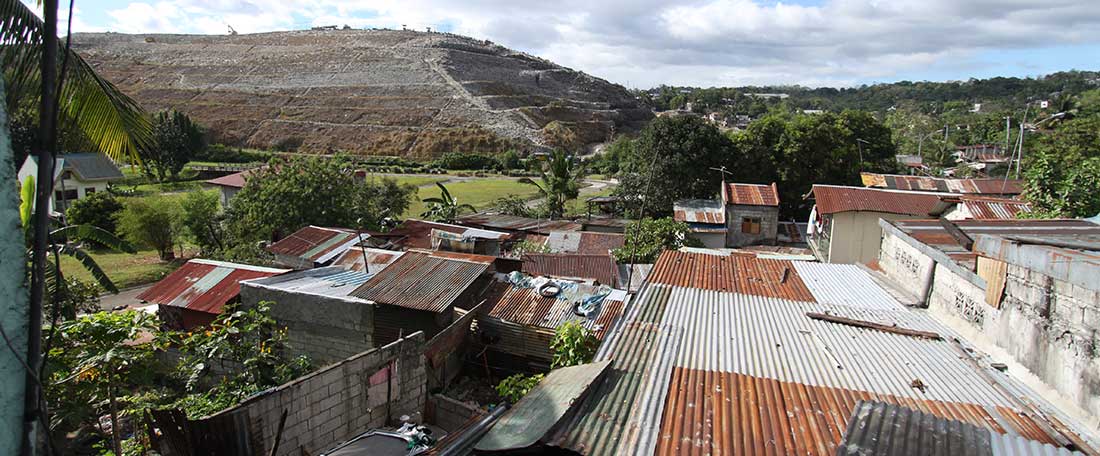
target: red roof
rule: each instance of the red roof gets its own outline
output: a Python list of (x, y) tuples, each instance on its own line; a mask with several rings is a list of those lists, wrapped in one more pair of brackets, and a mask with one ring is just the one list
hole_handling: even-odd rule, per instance
[(754, 255), (717, 255), (666, 250), (661, 254), (647, 279), (652, 283), (738, 293), (808, 302), (815, 302), (814, 297), (798, 274), (791, 261), (785, 260), (759, 259)]
[(297, 257), (308, 261), (324, 263), (333, 259), (358, 241), (355, 231), (338, 228), (328, 228), (313, 226), (307, 226), (271, 245), (266, 248), (270, 253)]
[(735, 183), (728, 183), (724, 189), (723, 198), (727, 204), (738, 205), (779, 206), (779, 198), (775, 182), (769, 185)]
[(923, 192), (916, 192), (824, 185), (814, 185), (812, 191), (818, 214), (829, 214), (853, 211), (865, 211), (918, 216), (927, 216), (942, 208), (941, 198), (950, 194), (938, 194)]
[(246, 178), (254, 172), (254, 170), (248, 170), (232, 174), (205, 181), (208, 184), (219, 186), (237, 188), (239, 189), (244, 187), (246, 182)]
[(380, 272), (375, 273), (372, 278), (351, 293), (353, 296), (383, 304), (438, 313), (446, 311), (460, 295), (490, 268), (493, 257), (445, 252), (433, 252), (409, 251)]
[(611, 250), (622, 247), (625, 242), (624, 234), (586, 231), (581, 232), (567, 231), (550, 232), (546, 245), (552, 253), (573, 253), (591, 255), (609, 255)]
[(392, 230), (379, 236), (393, 238), (396, 243), (408, 249), (432, 249), (431, 231), (434, 229), (455, 234), (473, 234), (477, 237), (494, 237), (498, 239), (508, 237), (507, 233), (499, 232), (443, 223), (412, 219), (408, 219)]
[(523, 254), (522, 259), (522, 271), (528, 275), (595, 280), (605, 285), (616, 286), (617, 280), (617, 267), (612, 257), (606, 254)]
[(985, 220), (992, 219), (1015, 219), (1019, 213), (1027, 213), (1031, 211), (1031, 207), (1029, 203), (1022, 201), (1009, 199), (965, 196), (959, 198), (963, 206), (969, 211), (970, 215), (973, 219)]
[(224, 305), (238, 296), (240, 289), (240, 281), (273, 276), (287, 272), (286, 270), (207, 260), (195, 259), (188, 262), (137, 296), (140, 301), (161, 305), (185, 308), (216, 315), (220, 314)]

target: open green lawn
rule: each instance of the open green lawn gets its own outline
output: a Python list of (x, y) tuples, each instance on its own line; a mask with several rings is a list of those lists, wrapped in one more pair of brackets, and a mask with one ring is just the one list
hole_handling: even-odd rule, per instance
[[(178, 267), (181, 261), (171, 262), (161, 262), (155, 250), (142, 250), (134, 254), (123, 253), (111, 251), (91, 252), (92, 257), (120, 289), (155, 282)], [(93, 281), (91, 274), (76, 260), (70, 257), (63, 257), (61, 265), (63, 273), (68, 277), (74, 277), (87, 281)]]
[[(511, 179), (490, 179), (445, 183), (451, 195), (457, 199), (460, 204), (469, 204), (480, 210), (489, 207), (499, 198), (509, 195), (517, 195), (523, 198), (532, 198), (537, 196), (537, 191), (533, 186), (519, 183)], [(425, 204), (421, 201), (413, 201), (406, 213), (406, 217), (418, 218), (425, 208)], [(435, 186), (419, 187), (418, 196), (421, 199), (440, 196), (440, 190)]]
[(388, 178), (396, 180), (400, 184), (410, 184), (418, 187), (433, 184), (436, 182), (442, 182), (448, 178), (444, 176), (406, 175), (388, 175), (386, 176), (373, 176), (369, 178), (374, 179)]

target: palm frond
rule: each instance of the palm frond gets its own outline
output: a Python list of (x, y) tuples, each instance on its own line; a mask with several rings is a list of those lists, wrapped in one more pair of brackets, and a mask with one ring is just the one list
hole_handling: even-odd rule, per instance
[(537, 188), (540, 195), (546, 196), (547, 192), (543, 185), (542, 185), (526, 177), (524, 177), (516, 180), (518, 183), (531, 185)]
[(430, 204), (445, 204), (445, 202), (443, 199), (434, 197), (429, 197), (431, 198), (425, 198), (421, 200), (422, 202)]
[(101, 228), (87, 224), (79, 225), (68, 225), (50, 232), (51, 238), (60, 237), (83, 240), (90, 240), (112, 249), (127, 253), (136, 253), (136, 250), (132, 244)]
[(36, 192), (35, 176), (28, 176), (26, 180), (22, 183), (21, 192), (20, 216), (22, 225), (25, 229), (29, 229), (34, 208)]
[(441, 190), (441, 196), (443, 200), (453, 202), (455, 201), (447, 188), (440, 182), (436, 182), (437, 187)]
[[(63, 89), (57, 101), (65, 117), (72, 120), (90, 141), (114, 160), (129, 159), (134, 162), (140, 162), (139, 150), (150, 142), (151, 128), (149, 120), (138, 104), (96, 73), (92, 67), (75, 52), (70, 51), (68, 68)], [(8, 92), (7, 105), (11, 110), (22, 97), (26, 100), (37, 100), (40, 90), (40, 70), (44, 25), (42, 20), (29, 8), (19, 0), (0, 0), (0, 59), (3, 63)]]
[(459, 210), (463, 209), (467, 209), (471, 212), (477, 212), (477, 209), (473, 206), (469, 204), (462, 204), (457, 206)]
[(77, 260), (91, 274), (98, 284), (106, 290), (113, 293), (118, 293), (118, 289), (111, 280), (94, 259), (86, 252), (80, 249), (70, 245), (62, 245), (59, 250), (60, 254), (69, 256)]

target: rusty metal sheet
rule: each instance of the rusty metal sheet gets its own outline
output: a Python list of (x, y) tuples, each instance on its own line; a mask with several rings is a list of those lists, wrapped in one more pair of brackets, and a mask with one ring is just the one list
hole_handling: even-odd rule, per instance
[(862, 211), (888, 213), (918, 216), (928, 216), (942, 206), (941, 198), (952, 194), (939, 194), (924, 192), (916, 192), (867, 188), (826, 185), (813, 185), (812, 194), (819, 214), (830, 214), (853, 211)]
[(737, 183), (728, 183), (723, 193), (724, 200), (726, 204), (734, 205), (779, 206), (779, 198), (775, 182), (769, 185)]
[(617, 267), (612, 257), (606, 254), (598, 255), (572, 254), (523, 254), (522, 259), (522, 271), (530, 275), (593, 280), (613, 287), (617, 287)]
[(548, 234), (553, 231), (578, 231), (582, 228), (581, 224), (567, 220), (548, 220), (500, 214), (479, 213), (459, 217), (456, 223), (460, 225), (470, 226), (484, 229), (543, 234)]
[(997, 198), (962, 196), (960, 204), (965, 207), (971, 218), (980, 220), (997, 219), (1016, 219), (1019, 214), (1031, 212), (1031, 207), (1029, 203), (1017, 200)]
[(552, 253), (571, 253), (595, 255), (610, 255), (611, 250), (622, 247), (626, 241), (624, 235), (616, 233), (586, 232), (566, 232), (558, 231), (550, 233), (546, 244)]
[(208, 260), (195, 259), (188, 262), (137, 296), (140, 301), (161, 305), (185, 308), (212, 314), (219, 314), (226, 303), (236, 298), (239, 293), (241, 281), (278, 275), (290, 271), (286, 269), (279, 269)]
[(284, 255), (298, 258), (309, 263), (325, 263), (343, 253), (358, 242), (358, 237), (354, 231), (338, 228), (329, 228), (313, 226), (307, 226), (267, 247), (268, 251), (274, 254)]
[(649, 277), (650, 282), (679, 286), (690, 286), (711, 290), (736, 292), (755, 295), (777, 297), (800, 301), (814, 301), (813, 295), (805, 285), (790, 261), (784, 260), (762, 259), (754, 256), (740, 255), (723, 256), (675, 251), (664, 251), (658, 259)]
[(725, 208), (722, 202), (718, 200), (689, 199), (676, 201), (673, 208), (674, 220), (690, 223), (716, 224), (720, 225), (725, 224)]
[[(468, 256), (456, 254), (439, 255), (410, 250), (350, 294), (377, 303), (440, 313), (448, 309), (459, 296), (483, 274), (487, 271), (491, 263), (461, 259)], [(487, 258), (479, 255), (468, 255), (472, 259)]]

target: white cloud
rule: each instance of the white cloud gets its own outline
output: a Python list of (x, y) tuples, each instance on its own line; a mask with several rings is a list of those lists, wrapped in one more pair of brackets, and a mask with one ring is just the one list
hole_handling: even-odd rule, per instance
[[(725, 85), (791, 83), (810, 85), (845, 85), (873, 79), (887, 79), (928, 68), (970, 68), (981, 63), (975, 57), (986, 51), (1029, 49), (1072, 44), (1100, 45), (1100, 10), (1093, 0), (888, 0), (828, 0), (813, 6), (758, 0), (585, 0), (538, 1), (526, 0), (282, 0), (274, 3), (255, 0), (142, 0), (109, 12), (110, 24), (84, 24), (74, 19), (74, 27), (124, 32), (225, 33), (228, 24), (241, 33), (307, 28), (313, 25), (350, 25), (354, 27), (399, 27), (443, 29), (490, 40), (545, 57), (563, 65), (642, 88), (658, 84)], [(1075, 62), (1079, 68), (1096, 62)]]

